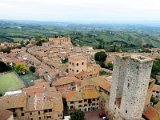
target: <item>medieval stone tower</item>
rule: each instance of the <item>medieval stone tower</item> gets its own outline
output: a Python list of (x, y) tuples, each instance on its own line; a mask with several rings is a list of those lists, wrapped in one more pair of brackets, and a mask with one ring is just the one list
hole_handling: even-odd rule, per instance
[(152, 66), (152, 60), (148, 58), (142, 56), (136, 55), (117, 55), (115, 58), (115, 62), (114, 67), (111, 86), (111, 90), (109, 103), (109, 107), (111, 112), (114, 117), (113, 119), (118, 120), (140, 120), (142, 116), (143, 110), (145, 103), (147, 91), (149, 83), (151, 70)]
[(68, 69), (69, 73), (74, 74), (80, 73), (82, 71), (87, 71), (87, 58), (85, 56), (81, 55), (73, 55), (69, 57), (69, 62)]

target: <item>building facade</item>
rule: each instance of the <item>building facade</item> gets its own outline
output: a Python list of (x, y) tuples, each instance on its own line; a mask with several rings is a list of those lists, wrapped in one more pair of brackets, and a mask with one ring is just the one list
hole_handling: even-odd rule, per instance
[(112, 83), (111, 84), (111, 91), (110, 95), (109, 106), (110, 110), (114, 116), (113, 119), (124, 120), (139, 120), (141, 119), (145, 103), (147, 92), (149, 84), (151, 71), (152, 65), (152, 60), (148, 58), (142, 56), (136, 55), (129, 56), (125, 55), (118, 55), (120, 56), (116, 56), (115, 58)]
[(81, 55), (73, 55), (69, 57), (69, 61), (68, 70), (69, 73), (74, 74), (80, 73), (82, 71), (87, 71), (87, 58), (85, 56)]

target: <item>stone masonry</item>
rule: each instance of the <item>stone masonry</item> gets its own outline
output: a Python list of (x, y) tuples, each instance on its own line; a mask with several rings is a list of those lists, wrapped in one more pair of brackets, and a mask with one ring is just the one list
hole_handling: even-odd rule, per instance
[(151, 70), (152, 66), (152, 60), (148, 58), (142, 56), (136, 55), (120, 55), (115, 57), (115, 61), (113, 73), (113, 77), (111, 85), (111, 92), (109, 104), (110, 110), (116, 120), (139, 120), (141, 119), (145, 103), (146, 96), (148, 88), (150, 77)]

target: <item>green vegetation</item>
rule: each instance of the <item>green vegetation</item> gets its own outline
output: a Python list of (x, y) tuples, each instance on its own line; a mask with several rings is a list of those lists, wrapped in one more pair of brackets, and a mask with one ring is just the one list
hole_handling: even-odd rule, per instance
[(75, 109), (74, 112), (71, 113), (71, 119), (69, 120), (84, 120), (84, 113), (81, 111)]
[(160, 74), (160, 58), (158, 58), (154, 60), (152, 68), (152, 76), (154, 79), (159, 72)]
[(68, 58), (66, 57), (62, 59), (61, 58), (61, 62), (64, 64), (68, 62)]
[(104, 71), (100, 71), (99, 74), (100, 76), (107, 75), (109, 74)]
[[(159, 75), (160, 73), (160, 58), (158, 58), (154, 60), (153, 63), (151, 74), (151, 75), (155, 80), (156, 78), (156, 75)], [(160, 85), (160, 83), (156, 80), (156, 84)]]
[(107, 56), (105, 52), (101, 51), (103, 52), (97, 52), (95, 55), (95, 60), (99, 62), (104, 62), (105, 61)]
[(26, 66), (23, 64), (16, 64), (15, 68), (16, 72), (20, 75), (22, 75), (26, 73)]
[(153, 105), (157, 104), (159, 100), (158, 99), (158, 98), (152, 96), (151, 99), (151, 103), (152, 101)]
[[(39, 38), (35, 40), (37, 45), (41, 45), (44, 41), (48, 40), (48, 37), (66, 36), (69, 35), (71, 36), (72, 42), (75, 45), (81, 45), (79, 46), (88, 45), (95, 47), (93, 48), (103, 49), (114, 52), (117, 51), (121, 52), (130, 51), (132, 52), (137, 51), (141, 51), (141, 52), (145, 50), (145, 48), (156, 47), (160, 47), (160, 28), (159, 26), (153, 27), (155, 26), (133, 25), (117, 25), (101, 24), (103, 25), (97, 24), (75, 24), (63, 23), (41, 22), (21, 21), (0, 21), (0, 42), (20, 42), (25, 39), (29, 39), (30, 40), (33, 38)], [(40, 38), (45, 38), (43, 39), (38, 39)]]
[(108, 62), (105, 67), (106, 68), (110, 70), (113, 70), (113, 64), (114, 63)]
[(24, 85), (21, 79), (19, 79), (19, 77), (15, 74), (17, 73), (11, 72), (9, 73), (1, 73), (0, 76), (0, 94), (2, 94), (2, 96), (5, 92), (13, 90), (17, 90), (24, 87)]
[(36, 70), (37, 69), (33, 66), (30, 66), (29, 69), (33, 74)]
[(11, 69), (10, 65), (7, 64), (1, 61), (0, 62), (0, 73), (10, 71)]

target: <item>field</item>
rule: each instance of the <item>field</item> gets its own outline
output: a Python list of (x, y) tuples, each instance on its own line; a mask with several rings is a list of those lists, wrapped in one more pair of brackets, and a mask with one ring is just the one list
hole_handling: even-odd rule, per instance
[(94, 47), (92, 48), (105, 49), (106, 51), (113, 52), (137, 52), (145, 50), (145, 48), (151, 48), (156, 47), (160, 48), (160, 25), (155, 25), (151, 26), (147, 25), (140, 25), (114, 24), (116, 25), (110, 24), (80, 24), (53, 22), (47, 22), (19, 21), (1, 21), (0, 19), (0, 42), (21, 42), (25, 39), (29, 39), (30, 40), (33, 38), (40, 37), (45, 38), (61, 36), (70, 36), (73, 44), (76, 45), (81, 46), (88, 45)]
[(17, 90), (24, 87), (23, 81), (20, 79), (18, 77), (14, 72), (10, 72), (8, 73), (4, 73), (0, 74), (0, 94), (2, 94), (2, 96), (5, 92), (13, 90)]

